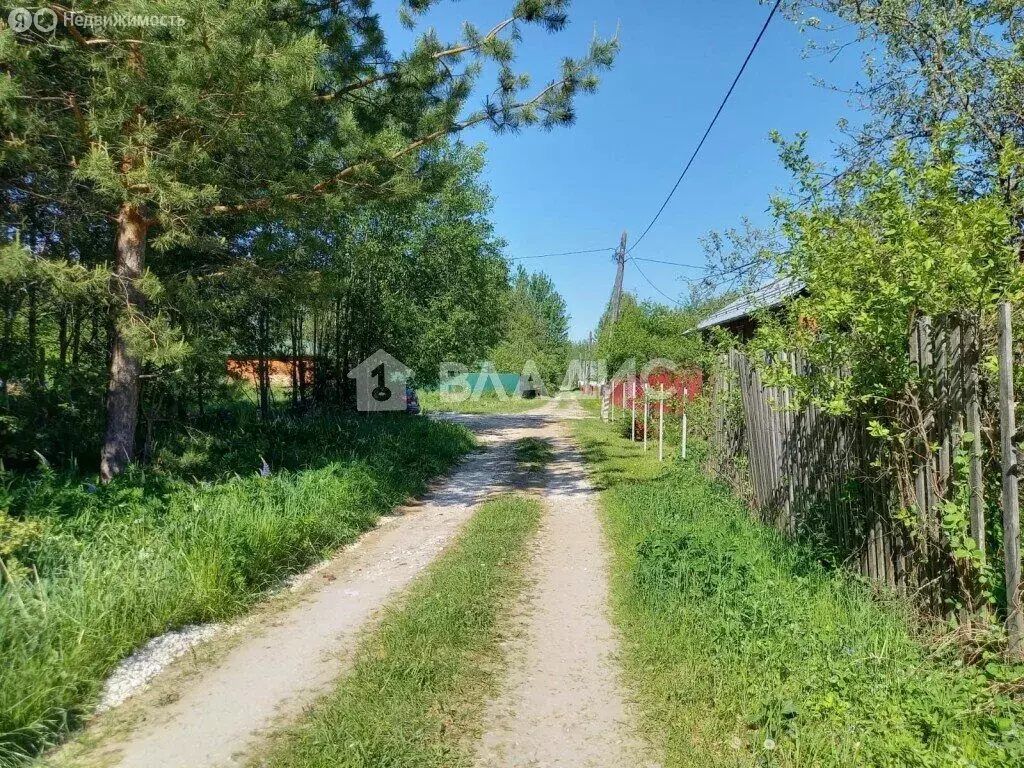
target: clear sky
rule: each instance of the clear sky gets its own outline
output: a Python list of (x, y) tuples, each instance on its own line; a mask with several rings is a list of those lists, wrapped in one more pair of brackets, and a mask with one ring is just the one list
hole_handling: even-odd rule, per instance
[[(537, 85), (556, 77), (561, 56), (582, 54), (593, 34), (612, 35), (618, 25), (621, 51), (613, 70), (603, 76), (599, 93), (579, 98), (577, 123), (569, 128), (496, 136), (486, 129), (473, 129), (463, 139), (489, 144), (486, 179), (496, 199), (493, 219), (511, 258), (615, 246), (624, 228), (634, 240), (655, 214), (692, 152), (770, 11), (756, 0), (575, 0), (570, 7), (570, 26), (558, 35), (527, 27), (516, 68), (530, 72)], [(804, 58), (806, 37), (782, 14), (777, 15), (706, 145), (664, 214), (632, 256), (696, 264), (705, 262), (698, 238), (708, 232), (738, 225), (745, 214), (755, 222), (767, 222), (768, 195), (790, 184), (767, 134), (775, 128), (788, 137), (802, 130), (810, 133), (809, 149), (816, 159), (829, 160), (840, 137), (835, 127), (839, 117), (856, 117), (845, 96), (815, 86), (815, 77), (837, 84), (849, 84), (860, 75), (859, 55), (851, 51), (834, 61), (823, 55)], [(522, 260), (526, 268), (548, 272), (567, 301), (572, 317), (571, 336), (582, 339), (594, 328), (608, 301), (615, 274), (613, 255), (609, 253)], [(444, 2), (427, 19), (445, 40), (454, 38), (464, 18), (487, 30), (511, 7), (511, 0)], [(639, 265), (660, 290), (673, 297), (687, 293), (681, 278), (700, 272), (647, 262)], [(635, 264), (627, 262), (625, 288), (642, 298), (664, 300), (640, 274)], [(396, 48), (406, 44), (411, 34), (398, 28), (392, 2), (382, 2), (383, 21)]]

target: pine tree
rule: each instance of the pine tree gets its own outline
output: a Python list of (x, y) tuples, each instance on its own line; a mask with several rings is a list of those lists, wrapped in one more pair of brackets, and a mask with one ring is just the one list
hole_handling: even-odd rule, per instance
[[(510, 14), (485, 33), (466, 25), (459, 40), (444, 42), (431, 30), (422, 33), (411, 52), (391, 56), (370, 0), (165, 0), (114, 0), (101, 6), (105, 15), (159, 14), (181, 22), (145, 27), (78, 28), (63, 18), (54, 33), (0, 31), (0, 102), (4, 139), (0, 161), (5, 199), (43, 204), (52, 216), (110, 222), (114, 243), (111, 294), (117, 308), (109, 367), (106, 438), (102, 449), (101, 477), (108, 482), (133, 459), (143, 359), (153, 335), (147, 317), (146, 250), (188, 245), (218, 217), (239, 216), (254, 226), (299, 206), (307, 219), (356, 208), (369, 200), (413, 197), (431, 182), (427, 148), (442, 138), (484, 123), (501, 133), (535, 125), (546, 128), (573, 123), (575, 96), (596, 89), (598, 71), (611, 65), (618, 44), (596, 39), (584, 57), (563, 59), (559, 78), (531, 94), (529, 75), (513, 70), (515, 47), (524, 27), (537, 26), (556, 33), (566, 25), (566, 0), (517, 0)], [(468, 107), (485, 62), (497, 66), (497, 85), (478, 110)], [(402, 11), (409, 24), (435, 4), (430, 0), (408, 0)]]

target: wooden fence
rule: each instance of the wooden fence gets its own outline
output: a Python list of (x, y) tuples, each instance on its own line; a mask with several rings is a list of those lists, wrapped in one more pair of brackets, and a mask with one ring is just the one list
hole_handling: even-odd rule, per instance
[[(1019, 518), (1012, 336), (1009, 304), (1002, 304), (998, 315), (999, 384), (996, 392), (985, 390), (979, 370), (982, 363), (978, 327), (959, 318), (936, 321), (921, 317), (909, 337), (909, 363), (920, 375), (919, 384), (901, 403), (907, 423), (919, 425), (902, 466), (894, 466), (892, 453), (882, 457), (883, 443), (869, 435), (867, 423), (856, 418), (831, 416), (815, 406), (796, 408), (792, 391), (764, 386), (754, 364), (736, 349), (723, 356), (712, 390), (715, 415), (713, 460), (719, 472), (741, 479), (750, 501), (763, 517), (787, 533), (814, 539), (866, 576), (916, 598), (935, 613), (948, 612), (947, 598), (954, 597), (970, 612), (979, 610), (978, 558), (955, 557), (944, 504), (949, 499), (968, 500), (970, 537), (985, 551), (987, 520), (1002, 511), (1003, 545), (1000, 559), (1008, 595), (1008, 626), (1015, 654), (1021, 650)], [(794, 354), (782, 359), (799, 375), (804, 363)]]

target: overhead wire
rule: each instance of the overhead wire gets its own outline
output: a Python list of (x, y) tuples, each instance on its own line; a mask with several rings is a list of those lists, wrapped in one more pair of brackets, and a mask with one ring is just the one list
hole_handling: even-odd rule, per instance
[(659, 288), (643, 271), (638, 264), (636, 264), (634, 259), (629, 259), (634, 261), (637, 272), (644, 278), (651, 287), (669, 301), (678, 307), (684, 306), (677, 300), (670, 296)]
[(690, 264), (679, 262), (629, 256), (630, 260), (651, 263), (681, 267), (686, 268), (697, 269), (705, 271), (709, 269), (707, 266)]
[(770, 24), (780, 7), (782, 0), (777, 0), (744, 61), (697, 146), (669, 193), (653, 218), (627, 252), (631, 252), (636, 248), (657, 222), (695, 161), (717, 122), (764, 36)]
[(513, 258), (509, 261), (519, 261), (544, 258), (564, 256), (589, 254), (603, 252), (614, 251), (614, 248), (601, 248), (551, 253)]
[[(631, 255), (658, 221), (702, 150), (752, 59), (781, 5), (782, 0), (776, 0), (768, 16), (736, 75), (696, 147), (670, 191), (654, 216), (638, 238), (626, 251), (628, 260), (633, 261), (638, 273), (659, 294), (677, 306), (682, 306), (678, 301), (667, 294), (650, 279), (639, 265), (639, 261), (703, 270), (708, 271), (707, 267), (654, 259), (642, 259)], [(515, 262), (534, 259), (615, 251), (615, 248), (597, 248), (514, 258), (509, 261)]]

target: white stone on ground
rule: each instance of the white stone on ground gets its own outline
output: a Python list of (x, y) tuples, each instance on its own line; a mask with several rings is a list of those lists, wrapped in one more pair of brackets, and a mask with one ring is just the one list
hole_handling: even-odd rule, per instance
[(152, 639), (120, 663), (105, 684), (97, 710), (101, 712), (118, 706), (145, 687), (153, 677), (174, 660), (188, 652), (196, 645), (209, 639), (224, 630), (227, 625), (220, 623), (203, 625), (190, 625)]

